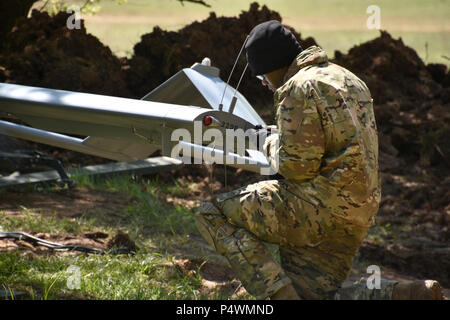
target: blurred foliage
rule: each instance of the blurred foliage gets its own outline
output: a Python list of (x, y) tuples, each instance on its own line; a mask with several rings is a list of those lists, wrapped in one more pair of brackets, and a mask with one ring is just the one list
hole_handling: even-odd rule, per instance
[[(78, 7), (80, 11), (82, 13), (94, 14), (97, 13), (101, 10), (100, 4), (101, 0), (85, 0), (84, 3), (77, 1), (50, 0), (46, 0), (40, 9), (41, 11), (45, 10), (52, 15), (56, 15), (58, 12), (72, 10), (76, 10)], [(120, 5), (126, 3), (129, 0), (115, 0), (113, 1)]]
[[(71, 0), (67, 1), (61, 0), (46, 0), (40, 9), (41, 11), (45, 10), (52, 15), (56, 15), (58, 12), (71, 10), (76, 12), (79, 7), (79, 13), (90, 14), (94, 14), (98, 13), (101, 9), (101, 0), (85, 0), (82, 2), (79, 0)], [(182, 5), (186, 2), (198, 4), (208, 7), (211, 6), (202, 0), (176, 0)], [(128, 2), (128, 0), (112, 0), (120, 5), (124, 4)]]

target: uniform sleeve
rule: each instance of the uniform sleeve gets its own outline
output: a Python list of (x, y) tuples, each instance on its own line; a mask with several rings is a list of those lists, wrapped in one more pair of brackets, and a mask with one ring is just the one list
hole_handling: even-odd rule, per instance
[(286, 93), (280, 95), (277, 105), (277, 122), (279, 133), (279, 140), (278, 153), (272, 154), (271, 157), (278, 156), (278, 172), (287, 179), (299, 181), (304, 181), (312, 179), (319, 174), (320, 167), (322, 158), (325, 151), (325, 138), (319, 114), (318, 113), (311, 86), (307, 85), (299, 87), (294, 84), (284, 92)]

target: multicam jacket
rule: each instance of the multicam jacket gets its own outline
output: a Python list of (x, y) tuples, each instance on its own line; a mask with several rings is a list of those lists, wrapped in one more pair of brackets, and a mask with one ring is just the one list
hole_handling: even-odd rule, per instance
[(378, 144), (377, 131), (373, 108), (373, 102), (369, 90), (363, 81), (346, 69), (328, 61), (326, 53), (319, 47), (313, 46), (301, 52), (290, 66), (284, 78), (283, 85), (275, 92), (274, 99), (277, 110), (277, 122), (279, 133), (279, 148), (272, 137), (267, 140), (269, 151), (274, 164), (278, 159), (278, 172), (289, 181), (298, 186), (302, 194), (313, 200), (314, 204), (327, 209), (333, 214), (350, 222), (362, 226), (370, 226), (378, 209), (380, 198), (380, 183), (378, 173)]

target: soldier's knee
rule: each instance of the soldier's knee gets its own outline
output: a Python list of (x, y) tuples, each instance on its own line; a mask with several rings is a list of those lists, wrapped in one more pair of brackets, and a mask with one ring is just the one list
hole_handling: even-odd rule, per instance
[(215, 250), (216, 250), (216, 245), (215, 245), (213, 228), (211, 226), (208, 220), (206, 219), (204, 214), (198, 213), (197, 212), (195, 219), (195, 224), (197, 229), (201, 235), (210, 246)]
[(206, 201), (204, 201), (199, 208), (195, 218), (195, 224), (199, 232), (209, 245), (214, 248), (217, 252), (221, 253), (221, 245), (218, 246), (218, 242), (225, 238), (229, 237), (235, 232), (235, 228), (228, 223), (227, 219), (213, 203)]

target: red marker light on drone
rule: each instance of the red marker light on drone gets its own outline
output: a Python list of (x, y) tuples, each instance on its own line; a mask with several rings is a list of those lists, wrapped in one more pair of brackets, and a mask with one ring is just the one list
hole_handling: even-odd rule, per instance
[(203, 118), (203, 122), (204, 126), (208, 126), (212, 124), (213, 120), (214, 119), (210, 116), (206, 116)]

